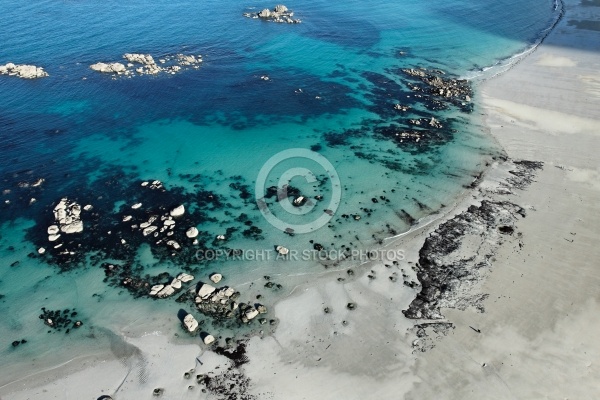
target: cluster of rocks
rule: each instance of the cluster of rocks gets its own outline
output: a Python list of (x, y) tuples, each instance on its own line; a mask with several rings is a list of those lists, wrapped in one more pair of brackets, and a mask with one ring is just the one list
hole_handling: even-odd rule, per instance
[[(218, 288), (208, 284), (200, 282), (197, 287), (194, 301), (198, 310), (205, 315), (209, 316), (217, 320), (232, 319), (238, 317), (242, 323), (248, 323), (261, 314), (266, 314), (267, 310), (265, 306), (260, 304), (253, 304), (239, 303), (236, 301), (240, 298), (240, 293), (231, 287), (225, 286)], [(259, 322), (264, 325), (267, 321), (261, 318)], [(213, 273), (212, 277), (216, 276)]]
[[(64, 244), (60, 240), (63, 234), (74, 234), (83, 232), (84, 228), (83, 222), (81, 218), (82, 211), (89, 211), (93, 208), (90, 204), (83, 207), (75, 201), (72, 201), (65, 197), (60, 200), (53, 210), (54, 219), (54, 223), (47, 228), (48, 240), (49, 242), (53, 243), (53, 249), (58, 251), (62, 254), (68, 254), (75, 253), (71, 250), (62, 248)], [(37, 250), (39, 254), (44, 254), (47, 250), (43, 247)]]
[(446, 143), (452, 136), (452, 132), (447, 130), (439, 129), (444, 126), (435, 118), (425, 119), (420, 120), (416, 119), (408, 121), (413, 125), (410, 129), (398, 124), (391, 124), (387, 126), (380, 126), (373, 129), (375, 135), (391, 140), (408, 152), (413, 153), (418, 153), (430, 148)]
[(259, 19), (271, 22), (282, 23), (287, 23), (296, 24), (301, 23), (301, 19), (293, 19), (294, 13), (285, 6), (283, 5), (276, 5), (273, 10), (264, 9), (257, 13), (244, 13), (243, 15), (248, 18)]
[(406, 76), (417, 79), (418, 83), (408, 83), (409, 88), (414, 92), (420, 92), (429, 96), (430, 108), (437, 109), (445, 109), (450, 104), (455, 106), (466, 112), (472, 111), (471, 97), (473, 96), (472, 88), (467, 80), (448, 77), (445, 77), (445, 73), (439, 70), (417, 69), (401, 69), (402, 73)]
[(153, 285), (149, 293), (150, 296), (154, 296), (158, 298), (164, 298), (169, 297), (182, 288), (182, 284), (188, 282), (193, 281), (194, 277), (191, 275), (185, 273), (181, 273), (170, 282), (171, 283)]
[(201, 55), (182, 54), (170, 55), (159, 59), (158, 64), (150, 54), (127, 53), (122, 56), (128, 63), (115, 62), (109, 63), (99, 62), (91, 65), (90, 68), (95, 71), (105, 73), (128, 76), (141, 75), (156, 75), (162, 73), (171, 74), (175, 74), (183, 70), (183, 68), (193, 68), (197, 69), (203, 61)]
[(44, 71), (42, 67), (38, 67), (33, 65), (27, 65), (25, 64), (17, 65), (13, 63), (8, 63), (4, 65), (0, 65), (0, 75), (5, 75), (14, 76), (25, 79), (32, 79), (46, 77), (48, 76), (48, 73)]
[[(81, 233), (84, 228), (81, 218), (82, 207), (77, 203), (66, 198), (62, 198), (58, 204), (55, 207), (53, 211), (57, 225), (54, 225), (48, 228), (49, 235), (58, 235), (59, 231), (66, 234)], [(87, 211), (91, 210), (91, 205), (87, 205), (83, 208)], [(49, 237), (49, 241), (55, 241), (56, 239)]]
[[(178, 241), (172, 238), (175, 233), (175, 229), (177, 222), (176, 220), (184, 215), (186, 211), (184, 205), (178, 205), (162, 215), (155, 214), (149, 215), (143, 222), (136, 223), (133, 216), (129, 214), (122, 216), (122, 223), (134, 222), (131, 226), (132, 230), (140, 232), (143, 237), (151, 237), (156, 240), (154, 244), (163, 244), (172, 250), (181, 250), (182, 246)], [(191, 227), (186, 230), (186, 237), (193, 240), (193, 244), (197, 244), (196, 238), (199, 234), (197, 227)], [(136, 203), (131, 206), (132, 211), (142, 209), (143, 203)]]
[(77, 313), (75, 309), (71, 310), (67, 309), (61, 310), (48, 310), (43, 306), (42, 312), (39, 316), (40, 319), (43, 320), (44, 324), (53, 329), (60, 331), (63, 329), (66, 329), (65, 333), (69, 333), (71, 328), (78, 328), (82, 326), (83, 322), (79, 320), (73, 321), (72, 318), (76, 317)]

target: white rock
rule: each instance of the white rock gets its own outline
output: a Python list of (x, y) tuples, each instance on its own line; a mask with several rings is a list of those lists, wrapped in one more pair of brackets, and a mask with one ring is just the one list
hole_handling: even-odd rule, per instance
[(215, 338), (212, 335), (208, 334), (210, 335), (206, 335), (203, 340), (204, 344), (208, 345), (214, 342), (215, 342)]
[(132, 216), (130, 215), (126, 215), (128, 216), (124, 216), (122, 220), (123, 222), (127, 222), (131, 220), (132, 218)]
[(137, 203), (133, 205), (130, 207), (133, 209), (138, 209), (142, 207), (142, 203)]
[(171, 219), (167, 219), (164, 221), (164, 225), (168, 227), (173, 226), (177, 223), (173, 220)]
[(121, 73), (126, 71), (126, 68), (124, 64), (120, 63), (104, 63), (100, 62), (90, 66), (91, 69), (98, 72), (107, 73)]
[(184, 273), (182, 273), (178, 275), (177, 278), (178, 279), (185, 283), (193, 280), (194, 278), (194, 276)]
[(154, 285), (151, 289), (150, 293), (148, 293), (152, 296), (156, 296), (165, 286), (165, 285), (160, 284), (158, 285)]
[(86, 205), (82, 208), (86, 211), (89, 211), (93, 209), (93, 206), (88, 204), (89, 205)]
[(59, 239), (62, 236), (59, 234), (53, 234), (48, 236), (48, 240), (51, 242), (53, 242)]
[(248, 309), (247, 309), (244, 314), (245, 316), (248, 320), (252, 320), (254, 318), (259, 315), (259, 311), (252, 307)]
[(280, 254), (283, 255), (287, 255), (289, 253), (289, 249), (286, 248), (286, 247), (279, 245), (276, 247), (276, 251)]
[(33, 65), (16, 65), (12, 63), (8, 63), (5, 65), (0, 67), (0, 74), (2, 74), (19, 77), (19, 78), (30, 79), (39, 78), (49, 76), (41, 67), (37, 67)]
[(38, 249), (38, 253), (41, 255), (43, 255), (46, 251), (46, 249), (42, 247)]
[(216, 289), (212, 286), (207, 284), (202, 284), (198, 292), (198, 296), (199, 296), (203, 299), (207, 299)]
[(181, 247), (178, 242), (177, 242), (173, 240), (169, 240), (166, 244), (177, 250), (181, 249)]
[(132, 63), (138, 63), (146, 65), (151, 65), (155, 64), (155, 62), (153, 58), (150, 54), (144, 54), (126, 53), (123, 57), (128, 61)]
[(223, 235), (219, 235), (215, 238), (217, 239), (220, 240), (224, 240), (227, 238)]
[(197, 228), (195, 227), (190, 227), (186, 232), (186, 236), (191, 239), (196, 238), (199, 234), (199, 232)]
[(144, 236), (148, 236), (149, 235), (155, 231), (156, 231), (157, 227), (155, 226), (149, 226), (143, 230), (143, 234)]
[(223, 274), (215, 273), (210, 276), (210, 280), (216, 284), (219, 283), (222, 279), (222, 275)]
[(227, 287), (224, 292), (224, 296), (229, 297), (231, 297), (235, 292), (235, 290), (233, 288)]
[(179, 206), (170, 211), (170, 215), (173, 217), (179, 217), (185, 214), (185, 207), (182, 205)]
[(163, 289), (158, 292), (157, 296), (160, 298), (164, 298), (172, 295), (175, 291), (175, 289), (170, 285), (166, 285)]
[(59, 233), (59, 227), (56, 225), (52, 225), (48, 227), (47, 232), (50, 235), (55, 235)]
[(191, 333), (197, 330), (198, 326), (198, 322), (197, 321), (191, 314), (187, 314), (184, 319), (183, 322), (189, 332)]
[(148, 186), (149, 182), (145, 181), (141, 183), (141, 186), (144, 187)]
[(150, 226), (152, 224), (149, 222), (143, 222), (145, 223), (141, 223), (140, 226), (141, 229), (144, 229)]
[(182, 281), (176, 278), (171, 282), (171, 286), (176, 289), (180, 289), (182, 285)]
[(78, 233), (82, 232), (84, 228), (83, 226), (83, 222), (80, 220), (76, 221), (74, 221), (71, 223), (67, 225), (62, 225), (60, 229), (64, 233), (69, 234)]
[(300, 196), (295, 199), (294, 198), (293, 204), (296, 206), (300, 206), (305, 199), (305, 197), (304, 196)]
[(271, 11), (268, 9), (264, 9), (257, 15), (262, 18), (267, 18), (271, 16)]

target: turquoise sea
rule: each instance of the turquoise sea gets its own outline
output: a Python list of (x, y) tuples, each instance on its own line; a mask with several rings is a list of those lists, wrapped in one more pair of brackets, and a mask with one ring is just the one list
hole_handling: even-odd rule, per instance
[[(486, 133), (478, 105), (468, 101), (465, 107), (436, 108), (409, 88), (416, 82), (400, 71), (404, 68), (440, 69), (449, 77), (468, 78), (476, 94), (478, 82), (510, 64), (512, 57), (534, 46), (558, 16), (554, 0), (462, 0), (348, 1), (296, 0), (286, 3), (302, 24), (278, 24), (243, 17), (243, 13), (274, 7), (275, 3), (244, 1), (148, 0), (32, 1), (3, 0), (0, 4), (0, 63), (34, 64), (45, 68), (50, 77), (30, 81), (0, 75), (0, 339), (0, 386), (21, 375), (57, 365), (77, 356), (107, 351), (118, 335), (160, 330), (192, 342), (179, 327), (178, 309), (191, 307), (172, 298), (158, 301), (130, 290), (104, 270), (108, 264), (130, 268), (134, 278), (187, 271), (203, 282), (212, 271), (224, 273), (224, 283), (242, 291), (242, 301), (251, 301), (260, 295), (269, 304), (290, 291), (287, 276), (315, 273), (344, 264), (311, 256), (281, 261), (272, 256), (277, 244), (298, 252), (322, 248), (333, 251), (378, 249), (387, 238), (406, 232), (417, 221), (451, 206), (489, 161), (503, 153)], [(179, 53), (203, 55), (200, 69), (187, 69), (175, 75), (114, 77), (92, 71), (88, 66), (97, 62), (123, 61), (123, 53), (150, 53), (155, 59)], [(182, 203), (187, 211), (176, 236), (184, 249), (175, 251), (142, 236), (121, 221), (125, 214), (140, 218), (165, 212)], [(267, 187), (288, 183), (311, 201), (306, 206), (287, 210), (272, 197), (266, 201), (271, 213), (286, 226), (310, 225), (325, 214), (332, 218), (307, 233), (282, 231), (265, 219), (257, 203), (256, 182), (261, 177)], [(63, 196), (93, 208), (82, 213), (84, 233), (65, 235), (63, 249), (53, 251), (45, 230), (53, 223), (53, 209)], [(382, 133), (387, 128), (410, 129), (410, 119), (432, 120), (442, 121), (443, 129), (423, 128), (423, 141), (399, 142)], [(39, 317), (42, 309), (75, 311), (84, 325), (68, 332), (48, 328)], [(232, 325), (207, 322), (205, 326), (225, 337), (234, 334)], [(152, 191), (140, 183), (160, 179), (167, 191)], [(193, 225), (201, 232), (196, 245), (182, 234)], [(283, 161), (263, 171), (270, 158), (291, 149)], [(264, 288), (266, 274), (282, 287)], [(405, 113), (394, 110), (395, 103), (411, 107)], [(250, 256), (267, 250), (266, 259)], [(223, 254), (247, 254), (233, 260)], [(140, 201), (142, 209), (133, 211), (130, 206)], [(15, 348), (12, 341), (27, 340)], [(308, 159), (300, 149), (313, 152)], [(65, 247), (74, 254), (60, 254)]]

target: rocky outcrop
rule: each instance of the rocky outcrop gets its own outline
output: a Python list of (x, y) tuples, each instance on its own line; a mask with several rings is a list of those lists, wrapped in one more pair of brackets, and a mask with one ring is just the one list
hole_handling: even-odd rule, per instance
[(48, 73), (44, 71), (42, 67), (38, 67), (33, 65), (27, 65), (25, 64), (17, 65), (13, 63), (8, 63), (4, 65), (0, 65), (0, 75), (5, 75), (14, 76), (25, 79), (34, 79), (38, 78), (47, 77)]
[(301, 20), (297, 19), (293, 19), (294, 13), (285, 6), (283, 5), (276, 5), (273, 10), (264, 9), (259, 12), (255, 13), (244, 13), (243, 15), (248, 18), (260, 19), (271, 22), (282, 23), (287, 23), (294, 24), (301, 23)]
[(443, 71), (426, 69), (401, 69), (404, 76), (415, 80), (417, 83), (409, 82), (408, 87), (414, 92), (418, 92), (427, 96), (428, 107), (434, 110), (446, 109), (449, 105), (453, 105), (465, 112), (471, 112), (473, 106), (471, 102), (471, 98), (473, 94), (472, 88), (467, 80), (444, 76), (446, 75)]
[(55, 220), (58, 225), (53, 225), (48, 228), (49, 240), (52, 241), (56, 241), (60, 236), (59, 231), (68, 234), (79, 233), (83, 231), (84, 227), (81, 218), (81, 206), (75, 202), (71, 202), (66, 198), (62, 198), (53, 211)]
[[(495, 200), (483, 200), (477, 205), (471, 205), (468, 209), (443, 223), (428, 236), (419, 252), (419, 261), (417, 267), (417, 277), (421, 285), (421, 290), (404, 313), (407, 318), (420, 319), (442, 319), (441, 308), (472, 309), (484, 312), (483, 302), (488, 295), (479, 290), (482, 282), (492, 267), (492, 261), (498, 248), (506, 239), (515, 234), (518, 219), (527, 217), (525, 209), (509, 201)], [(506, 189), (523, 189), (532, 181), (536, 170), (542, 167), (541, 163), (525, 161), (514, 161), (515, 170), (509, 171), (511, 176), (507, 181), (499, 185), (506, 194)]]
[(122, 56), (127, 61), (127, 65), (117, 62), (107, 63), (101, 62), (91, 65), (90, 68), (95, 71), (105, 73), (112, 73), (118, 75), (132, 76), (139, 75), (155, 75), (163, 73), (170, 74), (175, 74), (181, 71), (185, 68), (193, 68), (197, 69), (203, 61), (201, 55), (178, 54), (166, 56), (157, 63), (152, 55), (148, 54), (132, 53), (127, 53)]
[(114, 63), (107, 63), (99, 62), (90, 66), (91, 69), (98, 72), (105, 73), (123, 74), (127, 72), (127, 70), (124, 64), (116, 62)]

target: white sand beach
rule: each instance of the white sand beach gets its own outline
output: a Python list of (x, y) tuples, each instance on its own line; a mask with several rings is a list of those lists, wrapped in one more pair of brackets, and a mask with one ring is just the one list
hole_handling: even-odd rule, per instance
[[(413, 270), (426, 237), (444, 221), (484, 199), (514, 203), (526, 209), (526, 218), (518, 217), (515, 234), (502, 236), (501, 245), (495, 250), (484, 279), (468, 287), (472, 294), (490, 294), (482, 302), (485, 312), (442, 308), (443, 322), (451, 322), (455, 328), (417, 340), (413, 325), (429, 321), (407, 319), (401, 311), (407, 309), (419, 289), (399, 290), (402, 284), (387, 279), (392, 271), (381, 262), (355, 268), (356, 276), (350, 280), (345, 272), (332, 272), (299, 284), (288, 298), (275, 305), (274, 315), (280, 322), (273, 336), (253, 337), (246, 346), (248, 362), (232, 369), (229, 360), (206, 350), (204, 345), (174, 345), (158, 332), (141, 337), (123, 337), (124, 342), (139, 350), (119, 360), (108, 354), (73, 363), (0, 387), (1, 399), (97, 399), (105, 394), (117, 399), (150, 399), (154, 388), (164, 388), (163, 399), (224, 398), (203, 391), (195, 375), (221, 376), (224, 384), (233, 383), (234, 399), (345, 399), (595, 399), (600, 391), (600, 245), (600, 158), (597, 153), (600, 148), (600, 31), (583, 29), (570, 21), (600, 20), (600, 4), (584, 6), (577, 0), (566, 0), (564, 18), (537, 49), (504, 74), (484, 82), (478, 89), (490, 131), (505, 150), (509, 159), (544, 162), (543, 169), (536, 171), (534, 180), (526, 189), (501, 188), (514, 164), (498, 162), (489, 169), (478, 188), (466, 190), (465, 197), (446, 217), (386, 244), (406, 251), (405, 269), (409, 280), (417, 279)], [(461, 244), (461, 252), (477, 252), (482, 244), (494, 246), (485, 239)], [(194, 367), (189, 381), (182, 375)], [(356, 303), (356, 310), (346, 308), (349, 302)]]

